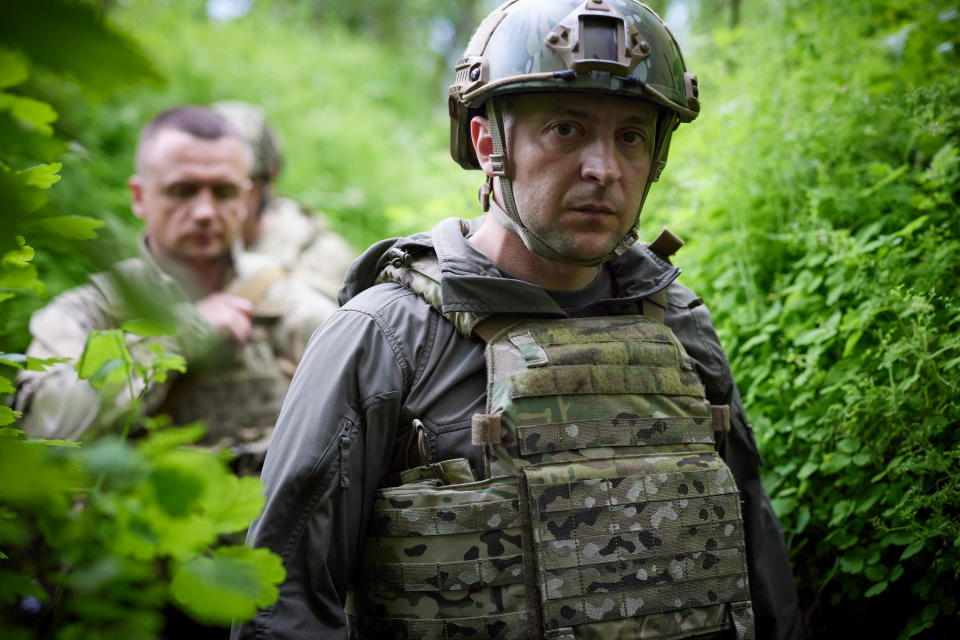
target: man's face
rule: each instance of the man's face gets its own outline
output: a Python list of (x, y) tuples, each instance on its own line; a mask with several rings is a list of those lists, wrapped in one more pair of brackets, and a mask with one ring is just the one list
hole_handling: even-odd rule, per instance
[(250, 187), (248, 176), (250, 168), (249, 151), (241, 140), (232, 136), (210, 139), (197, 138), (185, 132), (173, 129), (165, 129), (158, 132), (141, 159), (139, 173), (130, 179), (134, 214), (144, 219), (152, 251), (186, 262), (201, 263), (216, 260), (228, 253), (246, 214), (246, 194)]
[(650, 172), (656, 125), (657, 108), (642, 101), (614, 96), (567, 93), (525, 94), (514, 99), (508, 141), (515, 199), (523, 223), (554, 249), (576, 259), (593, 259), (610, 253), (633, 225)]

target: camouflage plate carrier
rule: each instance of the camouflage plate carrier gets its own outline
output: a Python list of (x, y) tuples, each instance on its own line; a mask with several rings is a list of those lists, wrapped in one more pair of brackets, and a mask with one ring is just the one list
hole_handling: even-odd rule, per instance
[[(487, 479), (476, 481), (466, 459), (444, 461), (404, 472), (402, 485), (378, 491), (370, 531), (348, 606), (351, 638), (470, 639), (585, 639), (721, 637), (752, 638), (754, 634), (739, 496), (731, 471), (715, 451), (714, 430), (729, 429), (729, 408), (710, 406), (687, 353), (662, 318), (665, 290), (644, 305), (644, 315), (538, 320), (487, 318), (466, 313), (444, 314), (463, 332), (485, 338), (488, 379), (487, 413), (473, 417), (473, 442), (486, 448)], [(410, 269), (388, 267), (380, 278), (410, 287), (439, 309), (439, 269), (433, 256), (415, 261)]]

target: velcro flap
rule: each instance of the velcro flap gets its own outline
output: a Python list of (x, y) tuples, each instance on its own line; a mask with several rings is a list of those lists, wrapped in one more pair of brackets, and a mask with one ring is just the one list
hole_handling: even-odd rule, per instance
[(711, 414), (714, 432), (729, 432), (731, 428), (730, 409), (729, 405), (711, 405), (710, 409)]
[(499, 414), (474, 414), (471, 421), (472, 433), (471, 442), (475, 445), (498, 444), (501, 442), (501, 419)]
[(547, 364), (549, 360), (545, 351), (536, 341), (530, 331), (522, 331), (520, 332), (514, 332), (509, 334), (509, 339), (517, 348), (523, 357), (528, 367), (535, 367)]

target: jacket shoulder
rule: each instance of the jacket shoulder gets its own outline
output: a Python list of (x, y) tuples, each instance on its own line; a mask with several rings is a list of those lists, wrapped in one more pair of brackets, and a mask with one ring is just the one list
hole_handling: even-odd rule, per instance
[(674, 280), (667, 289), (668, 305), (665, 322), (673, 331), (695, 363), (697, 370), (706, 389), (707, 397), (713, 400), (727, 396), (733, 384), (733, 379), (728, 359), (715, 329), (711, 314), (703, 300), (693, 290)]

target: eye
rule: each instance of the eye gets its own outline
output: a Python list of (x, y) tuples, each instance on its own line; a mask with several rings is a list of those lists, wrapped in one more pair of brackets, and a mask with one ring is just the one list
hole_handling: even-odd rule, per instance
[(212, 188), (214, 198), (221, 201), (233, 199), (238, 197), (240, 193), (240, 189), (237, 185), (230, 183), (216, 183)]
[(553, 125), (552, 129), (554, 133), (561, 137), (570, 137), (576, 135), (577, 131), (576, 127), (572, 123), (566, 122), (560, 122)]
[(628, 145), (635, 146), (644, 145), (647, 140), (646, 132), (635, 130), (626, 130), (621, 133), (621, 140)]
[(175, 199), (185, 200), (194, 197), (199, 191), (198, 185), (188, 182), (177, 182), (168, 186), (165, 191), (168, 196)]

